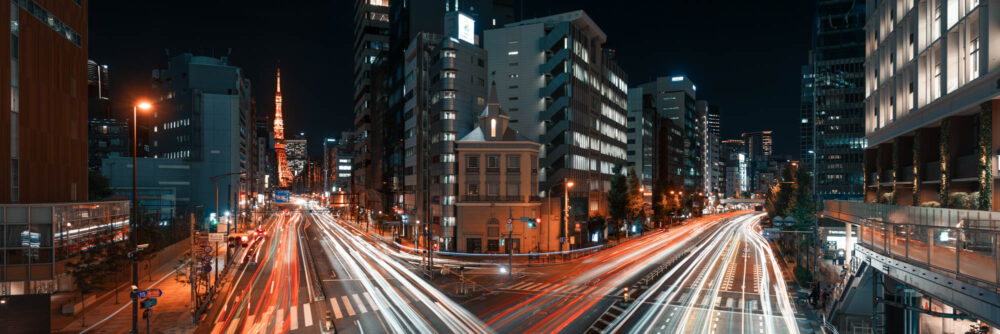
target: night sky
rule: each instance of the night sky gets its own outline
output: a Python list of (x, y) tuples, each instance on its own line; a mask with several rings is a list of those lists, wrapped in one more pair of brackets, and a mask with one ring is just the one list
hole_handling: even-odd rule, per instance
[[(110, 67), (111, 97), (116, 108), (122, 110), (139, 98), (149, 96), (151, 70), (166, 67), (167, 48), (173, 56), (187, 51), (200, 55), (230, 56), (231, 63), (242, 68), (252, 82), (259, 113), (273, 113), (274, 69), (281, 60), (286, 133), (305, 132), (310, 140), (310, 151), (318, 155), (322, 137), (336, 137), (353, 126), (353, 58), (353, 1), (341, 0), (312, 2), (177, 0), (166, 2), (136, 1), (90, 1), (89, 58)], [(698, 97), (721, 107), (723, 139), (735, 138), (745, 131), (775, 130), (775, 154), (797, 155), (800, 69), (808, 60), (815, 1), (799, 0), (774, 1), (766, 4), (750, 1), (553, 1), (524, 1), (525, 17), (536, 17), (579, 9), (585, 10), (608, 36), (608, 47), (616, 49), (619, 64), (628, 72), (630, 85), (647, 82), (658, 76), (687, 75), (698, 85)]]

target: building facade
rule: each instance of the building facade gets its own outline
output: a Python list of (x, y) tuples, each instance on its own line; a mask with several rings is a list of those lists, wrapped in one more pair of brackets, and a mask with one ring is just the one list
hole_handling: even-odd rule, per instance
[(669, 141), (673, 127), (680, 130), (683, 155), (682, 164), (679, 171), (675, 169), (668, 163), (657, 168), (660, 172), (653, 176), (658, 179), (666, 175), (667, 179), (672, 175), (680, 178), (679, 185), (670, 188), (682, 187), (683, 191), (692, 192), (705, 191), (705, 158), (706, 124), (704, 110), (697, 108), (697, 103), (695, 99), (696, 85), (688, 78), (684, 76), (674, 76), (670, 77), (658, 77), (654, 81), (643, 84), (637, 86), (651, 99), (659, 120), (669, 120), (673, 125), (661, 122), (656, 132), (666, 136), (667, 141), (658, 141), (656, 152), (658, 162), (672, 160), (677, 147), (668, 146), (675, 141)]
[(298, 135), (285, 139), (285, 151), (290, 171), (294, 178), (298, 178), (303, 172), (305, 170), (308, 157), (307, 152), (307, 140), (304, 135), (304, 133), (299, 133)]
[(718, 195), (724, 188), (723, 180), (724, 176), (725, 162), (721, 154), (721, 120), (720, 107), (715, 105), (708, 105), (706, 113), (706, 162), (708, 169), (706, 174), (707, 184), (707, 193)]
[[(353, 128), (357, 154), (355, 158), (353, 172), (354, 183), (359, 185), (358, 189), (365, 199), (366, 206), (375, 206), (382, 207), (379, 192), (382, 188), (382, 160), (385, 156), (386, 148), (382, 141), (383, 133), (382, 115), (385, 108), (376, 109), (377, 102), (376, 97), (380, 85), (375, 81), (377, 64), (381, 64), (390, 53), (389, 38), (390, 23), (389, 14), (390, 0), (354, 0), (354, 87), (354, 124)], [(402, 53), (397, 47), (396, 52)], [(383, 79), (389, 76), (383, 74)], [(389, 70), (382, 73), (391, 73)]]
[(607, 37), (583, 10), (565, 13), (512, 23), (486, 31), (484, 45), (490, 55), (489, 68), (498, 86), (499, 101), (503, 101), (512, 120), (511, 127), (532, 141), (546, 143), (540, 154), (540, 188), (543, 193), (567, 180), (577, 180), (577, 185), (569, 193), (574, 216), (607, 215), (607, 196), (614, 165), (627, 159), (627, 79), (614, 58), (614, 51), (604, 47)]
[(0, 115), (0, 157), (0, 203), (34, 203), (83, 201), (87, 199), (87, 135), (88, 131), (87, 88), (87, 52), (88, 2), (46, 2), (42, 7), (37, 0), (11, 2), (1, 7), (0, 14), (9, 21), (5, 24), (6, 50), (2, 56), (5, 64), (0, 89), (6, 92), (0, 104), (3, 110)]
[(744, 197), (749, 190), (748, 173), (748, 161), (746, 153), (746, 145), (744, 141), (739, 139), (730, 139), (721, 141), (720, 147), (721, 155), (725, 158), (724, 191), (724, 197), (728, 198), (735, 197)]
[[(654, 172), (656, 133), (657, 118), (652, 96), (644, 93), (642, 88), (630, 88), (627, 93), (628, 99), (627, 130), (627, 160), (626, 167), (634, 169), (642, 184), (647, 189), (654, 190)], [(645, 197), (648, 206), (652, 204), (652, 196)]]
[(461, 195), (456, 201), (458, 224), (454, 227), (458, 251), (473, 253), (494, 253), (509, 252), (514, 253), (548, 251), (554, 248), (559, 234), (551, 231), (558, 225), (558, 221), (548, 220), (539, 225), (541, 214), (538, 194), (539, 170), (538, 159), (541, 145), (528, 139), (509, 126), (511, 118), (504, 113), (494, 93), (479, 118), (477, 127), (455, 143), (455, 151), (458, 158), (457, 188)]
[[(888, 2), (867, 2), (865, 34), (865, 131), (867, 143), (864, 155), (865, 201), (902, 205), (923, 205), (933, 201), (942, 207), (965, 208), (988, 210), (997, 207), (996, 184), (996, 156), (998, 123), (994, 119), (999, 111), (997, 82), (1000, 76), (1000, 43), (991, 43), (1000, 33), (995, 14), (1000, 2), (992, 1), (904, 1), (893, 6)], [(955, 201), (956, 193), (973, 197), (972, 201)]]
[[(865, 75), (866, 68), (865, 51), (865, 4), (847, 0), (818, 1), (814, 48), (811, 53), (812, 61), (814, 103), (813, 107), (816, 193), (822, 199), (859, 199), (862, 193), (862, 169), (863, 151), (866, 146), (864, 127)], [(895, 42), (904, 43), (903, 37), (896, 37)], [(906, 52), (899, 52), (901, 58)]]
[(423, 222), (431, 225), (444, 250), (454, 249), (456, 216), (455, 205), (457, 193), (455, 187), (457, 176), (455, 150), (455, 141), (471, 132), (476, 121), (476, 110), (483, 110), (486, 106), (487, 90), (486, 51), (475, 44), (477, 38), (462, 35), (448, 27), (457, 27), (458, 20), (472, 20), (464, 12), (452, 12), (446, 15), (446, 20), (455, 20), (455, 24), (446, 24), (446, 35), (420, 33), (410, 42), (406, 52), (408, 60), (405, 67), (408, 79), (404, 86), (407, 91), (413, 92), (403, 105), (409, 111), (404, 114), (404, 197), (402, 205), (406, 213)]
[[(145, 165), (157, 165), (161, 168), (176, 168), (185, 170), (186, 178), (178, 180), (156, 180), (157, 173), (147, 174), (161, 185), (191, 187), (190, 196), (178, 195), (177, 208), (185, 210), (197, 206), (203, 206), (205, 215), (215, 212), (216, 184), (219, 190), (218, 207), (236, 211), (238, 199), (249, 197), (250, 159), (253, 139), (248, 135), (254, 126), (252, 115), (251, 84), (240, 68), (229, 64), (228, 57), (217, 58), (182, 54), (169, 59), (167, 69), (154, 70), (152, 80), (153, 93), (158, 97), (149, 114), (138, 116), (150, 120), (153, 130), (150, 135), (152, 159), (169, 159), (175, 162), (164, 164), (153, 162), (139, 162), (140, 170)], [(130, 174), (131, 162), (127, 161), (108, 174), (112, 180), (112, 187), (128, 187), (131, 183), (113, 174)]]
[(767, 172), (769, 162), (773, 153), (772, 144), (773, 146), (772, 131), (759, 131), (755, 132), (742, 133), (741, 138), (745, 145), (744, 152), (745, 152), (748, 166), (749, 191), (753, 193), (762, 193), (768, 190), (760, 187), (762, 175)]

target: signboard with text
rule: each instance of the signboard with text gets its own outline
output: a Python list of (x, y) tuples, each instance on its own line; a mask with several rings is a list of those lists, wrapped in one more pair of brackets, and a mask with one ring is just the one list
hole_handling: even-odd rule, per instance
[(290, 203), (290, 192), (287, 190), (275, 190), (274, 194), (274, 198), (276, 203)]

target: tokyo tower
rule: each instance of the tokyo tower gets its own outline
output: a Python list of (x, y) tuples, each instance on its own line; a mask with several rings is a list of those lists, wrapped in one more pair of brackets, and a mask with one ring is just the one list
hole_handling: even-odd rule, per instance
[(275, 150), (277, 158), (279, 184), (281, 188), (288, 188), (293, 181), (293, 177), (286, 156), (285, 147), (284, 128), (282, 114), (282, 99), (280, 87), (280, 68), (277, 69), (277, 88), (275, 98), (274, 138), (275, 142)]

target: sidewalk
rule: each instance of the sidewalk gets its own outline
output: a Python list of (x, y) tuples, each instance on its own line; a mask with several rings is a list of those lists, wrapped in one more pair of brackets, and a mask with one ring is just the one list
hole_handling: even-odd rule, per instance
[[(139, 287), (144, 290), (153, 289), (162, 289), (162, 296), (157, 298), (157, 305), (153, 307), (149, 323), (149, 333), (193, 333), (196, 327), (192, 322), (190, 310), (191, 289), (189, 284), (179, 282), (177, 276), (186, 273), (188, 255), (181, 254), (170, 261), (165, 261), (163, 265), (149, 273), (140, 270)], [(88, 304), (85, 310), (73, 316), (65, 316), (60, 313), (53, 314), (51, 322), (53, 333), (128, 333), (131, 328), (131, 306), (129, 282), (118, 288), (116, 304), (115, 291), (100, 292), (101, 296), (94, 304)], [(145, 334), (148, 320), (142, 318), (143, 310), (139, 308), (138, 331)], [(66, 298), (61, 296), (53, 296), (53, 304), (60, 298)], [(225, 256), (224, 250), (217, 250), (220, 256)], [(87, 323), (82, 322), (85, 313)]]

